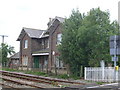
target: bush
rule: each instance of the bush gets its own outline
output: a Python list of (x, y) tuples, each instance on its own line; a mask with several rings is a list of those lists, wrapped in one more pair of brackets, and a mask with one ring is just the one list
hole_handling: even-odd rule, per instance
[(80, 79), (80, 77), (75, 75), (70, 75), (70, 78), (73, 78), (75, 80)]
[(31, 74), (38, 75), (47, 76), (47, 74), (43, 72), (33, 71), (28, 71), (24, 72), (27, 74)]
[(61, 74), (63, 75), (58, 75), (57, 78), (68, 79), (70, 77), (66, 74)]

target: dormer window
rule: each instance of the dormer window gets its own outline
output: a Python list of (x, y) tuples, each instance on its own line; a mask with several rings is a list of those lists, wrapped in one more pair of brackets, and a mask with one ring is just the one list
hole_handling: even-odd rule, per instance
[(24, 48), (28, 48), (28, 40), (25, 40), (24, 43)]

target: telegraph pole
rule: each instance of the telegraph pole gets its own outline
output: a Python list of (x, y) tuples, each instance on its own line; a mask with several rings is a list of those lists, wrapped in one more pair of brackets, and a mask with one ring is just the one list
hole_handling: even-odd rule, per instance
[(114, 37), (114, 67), (116, 67), (116, 63), (117, 59), (116, 54), (118, 53), (116, 52), (117, 50), (116, 46), (117, 48), (116, 43), (116, 34)]
[(9, 36), (5, 35), (0, 35), (2, 38), (2, 43), (4, 43), (4, 38)]

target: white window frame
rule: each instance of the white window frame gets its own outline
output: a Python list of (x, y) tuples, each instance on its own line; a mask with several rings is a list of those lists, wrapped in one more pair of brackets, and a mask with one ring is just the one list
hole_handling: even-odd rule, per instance
[(57, 34), (57, 45), (61, 44), (62, 38), (62, 33), (58, 33), (60, 34)]
[(28, 48), (28, 40), (25, 40), (24, 43), (24, 48)]

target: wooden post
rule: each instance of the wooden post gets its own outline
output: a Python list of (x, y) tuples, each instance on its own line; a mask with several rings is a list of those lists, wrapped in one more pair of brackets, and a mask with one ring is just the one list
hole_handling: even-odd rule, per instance
[(80, 73), (80, 78), (82, 78), (83, 74), (83, 66), (81, 64)]

